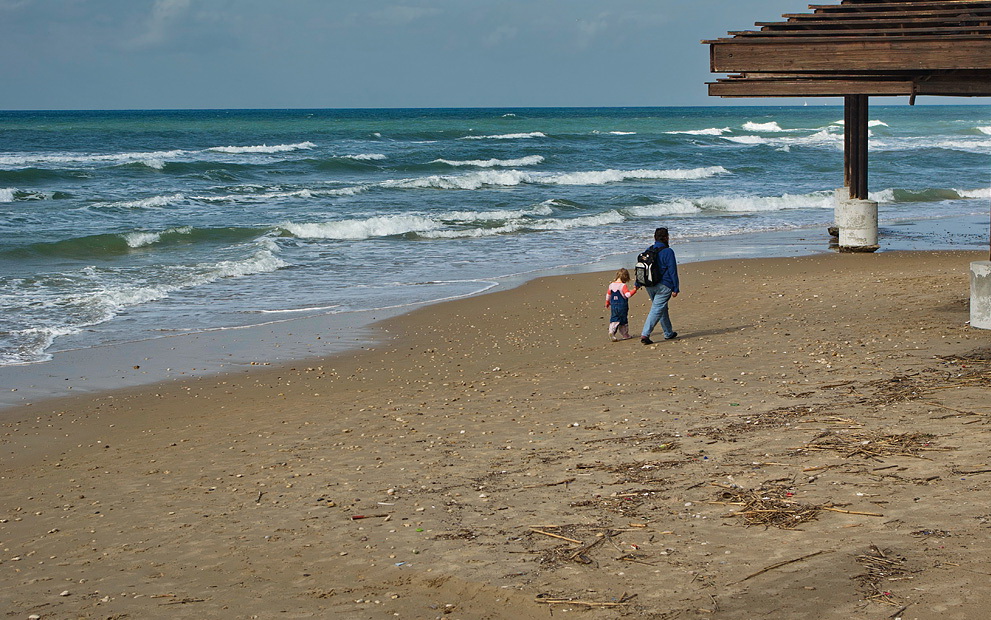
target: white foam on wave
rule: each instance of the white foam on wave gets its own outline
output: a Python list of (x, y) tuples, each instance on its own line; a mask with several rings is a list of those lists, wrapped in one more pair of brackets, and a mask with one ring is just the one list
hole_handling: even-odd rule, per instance
[(521, 139), (540, 138), (547, 138), (546, 134), (539, 132), (518, 133), (478, 136), (466, 136), (460, 139), (473, 140), (482, 140), (486, 139), (501, 140)]
[(542, 231), (563, 231), (578, 228), (603, 226), (622, 222), (626, 220), (625, 216), (616, 210), (612, 210), (603, 213), (573, 218), (555, 218), (535, 221), (522, 219), (509, 221), (503, 225), (495, 227), (480, 227), (464, 229), (441, 229), (417, 233), (422, 237), (436, 239), (456, 239), (489, 237), (510, 234), (523, 230)]
[(288, 152), (300, 150), (307, 150), (316, 147), (316, 144), (307, 141), (294, 144), (267, 145), (247, 146), (219, 146), (206, 149), (208, 151), (230, 154), (236, 154), (256, 153), (266, 154)]
[(185, 199), (184, 195), (180, 193), (170, 195), (156, 196), (143, 199), (128, 201), (121, 201), (101, 204), (95, 206), (102, 207), (141, 209), (156, 208), (165, 207)]
[(545, 183), (564, 185), (598, 185), (629, 180), (658, 180), (662, 179), (681, 180), (692, 180), (708, 178), (721, 174), (727, 174), (728, 170), (720, 166), (691, 169), (673, 169), (661, 170), (649, 169), (627, 170), (609, 170), (567, 173), (548, 175), (540, 180)]
[[(526, 209), (481, 211), (453, 211), (427, 215), (415, 214), (370, 217), (366, 219), (351, 219), (319, 223), (307, 223), (285, 222), (278, 226), (298, 238), (349, 240), (360, 240), (412, 233), (429, 238), (453, 238), (487, 236), (512, 232), (522, 227), (541, 228), (546, 220), (537, 219), (554, 213), (553, 206), (545, 202)], [(481, 222), (497, 224), (497, 226), (477, 226)], [(451, 227), (473, 226), (474, 227), (453, 229)]]
[(718, 136), (733, 131), (728, 127), (723, 128), (709, 128), (697, 130), (690, 130), (668, 131), (664, 133), (671, 134), (700, 135), (707, 136)]
[(955, 190), (962, 198), (975, 199), (982, 199), (991, 198), (991, 187), (987, 188), (970, 190)]
[(749, 121), (741, 125), (743, 129), (748, 131), (765, 132), (780, 132), (784, 131), (778, 124), (777, 122), (773, 121), (762, 123)]
[(694, 202), (686, 198), (678, 198), (673, 200), (654, 204), (631, 207), (624, 209), (625, 212), (635, 217), (653, 217), (675, 215), (689, 215), (701, 212), (701, 208)]
[(461, 175), (432, 175), (425, 177), (384, 181), (380, 185), (386, 188), (411, 189), (421, 188), (426, 189), (443, 189), (476, 190), (486, 186), (514, 186), (528, 182), (532, 178), (530, 174), (513, 170), (502, 171), (488, 170)]
[(350, 159), (360, 161), (378, 161), (387, 159), (387, 156), (383, 154), (373, 153), (367, 154), (360, 154), (348, 155), (342, 156), (346, 159)]
[(16, 190), (15, 188), (0, 188), (0, 202), (14, 202), (14, 194)]
[(894, 193), (894, 189), (890, 188), (868, 193), (869, 200), (880, 203), (889, 203), (895, 201)]
[(297, 190), (277, 190), (252, 186), (246, 188), (254, 191), (255, 193), (249, 192), (211, 196), (207, 195), (201, 195), (191, 196), (192, 200), (207, 202), (256, 202), (289, 199), (309, 199), (322, 197), (343, 196), (353, 196), (368, 190), (368, 186), (354, 186), (339, 188), (327, 189), (305, 188)]
[(721, 136), (726, 140), (736, 143), (743, 144), (767, 144), (768, 140), (759, 136)]
[(691, 215), (706, 211), (714, 211), (734, 213), (750, 213), (779, 211), (793, 209), (832, 209), (835, 205), (834, 192), (816, 192), (802, 195), (785, 194), (780, 196), (710, 196), (695, 198), (680, 198), (660, 203), (627, 208), (623, 211), (635, 217), (652, 217), (670, 215)]
[(138, 163), (155, 168), (162, 168), (167, 161), (189, 154), (187, 150), (171, 150), (169, 151), (117, 153), (111, 154), (74, 153), (30, 154), (16, 154), (0, 155), (0, 167), (16, 168), (44, 166), (53, 164), (58, 166), (96, 164), (108, 163), (114, 165)]
[(190, 234), (193, 227), (185, 226), (168, 229), (162, 232), (138, 231), (127, 233), (122, 235), (129, 247), (134, 248), (149, 246), (159, 242), (163, 234)]
[(473, 190), (488, 186), (510, 187), (525, 184), (570, 185), (599, 185), (630, 180), (694, 180), (707, 178), (730, 172), (721, 166), (714, 166), (705, 168), (687, 169), (654, 169), (583, 171), (568, 173), (525, 172), (514, 170), (501, 171), (489, 170), (460, 175), (439, 175), (382, 182), (381, 187), (408, 189), (419, 188)]
[(61, 309), (60, 316), (68, 317), (67, 322), (12, 331), (10, 333), (19, 344), (17, 353), (0, 357), (0, 365), (32, 363), (52, 359), (46, 352), (58, 337), (78, 333), (86, 328), (110, 321), (126, 308), (157, 301), (169, 297), (171, 292), (203, 286), (224, 278), (245, 276), (277, 270), (289, 265), (277, 256), (278, 246), (270, 239), (257, 239), (258, 250), (243, 260), (231, 260), (170, 268), (168, 272), (158, 274), (159, 284), (147, 285), (121, 284), (115, 280), (115, 273), (88, 267), (76, 273), (82, 290), (64, 295), (44, 302)]
[(842, 134), (837, 132), (833, 128), (827, 127), (805, 136), (787, 136), (765, 137), (752, 135), (738, 136), (720, 136), (723, 140), (744, 145), (770, 145), (780, 148), (794, 146), (828, 146), (842, 144), (843, 138)]
[(514, 210), (472, 211), (456, 211), (443, 214), (435, 217), (442, 221), (466, 222), (489, 221), (508, 221), (537, 216), (544, 216), (553, 214), (554, 210), (551, 204), (545, 202), (528, 209)]
[(278, 226), (298, 238), (349, 240), (361, 240), (377, 237), (384, 237), (410, 233), (421, 233), (441, 228), (443, 224), (432, 218), (416, 215), (399, 215), (395, 216), (381, 216), (364, 219), (352, 219), (321, 223), (302, 223), (284, 222)]
[(923, 137), (878, 139), (871, 142), (870, 146), (871, 150), (884, 151), (910, 151), (929, 148), (951, 150), (980, 154), (991, 154), (991, 140), (975, 136), (971, 139), (954, 139)]
[(456, 167), (468, 167), (466, 166), (487, 168), (494, 167), (505, 167), (528, 166), (536, 165), (541, 163), (546, 159), (542, 156), (538, 155), (533, 155), (515, 159), (507, 159), (503, 160), (499, 159), (477, 160), (458, 160), (436, 159), (430, 163), (441, 163)]
[(609, 131), (611, 132), (607, 132), (611, 135), (618, 135), (622, 136), (629, 135), (636, 135), (637, 132), (623, 131)]
[(976, 129), (980, 132), (986, 134), (991, 135), (991, 126), (978, 126)]

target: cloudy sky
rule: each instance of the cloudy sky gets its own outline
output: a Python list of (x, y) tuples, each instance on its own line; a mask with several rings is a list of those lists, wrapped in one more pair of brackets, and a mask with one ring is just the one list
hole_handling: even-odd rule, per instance
[[(319, 108), (381, 107), (620, 106), (710, 105), (723, 103), (706, 95), (705, 82), (714, 78), (708, 71), (708, 48), (699, 41), (753, 26), (755, 21), (778, 20), (782, 13), (808, 11), (806, 0), (0, 0), (0, 109)], [(756, 103), (795, 103), (791, 100), (761, 100)]]

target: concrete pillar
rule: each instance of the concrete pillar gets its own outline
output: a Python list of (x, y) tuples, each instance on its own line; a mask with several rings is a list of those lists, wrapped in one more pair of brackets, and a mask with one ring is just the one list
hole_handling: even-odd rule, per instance
[(970, 327), (985, 329), (991, 329), (991, 260), (971, 262), (970, 267), (970, 284), (971, 288), (970, 307)]
[(839, 231), (836, 218), (839, 207), (839, 203), (843, 200), (849, 199), (849, 187), (841, 187), (834, 190), (834, 224), (826, 228), (828, 233), (833, 238), (830, 243), (831, 247), (836, 245), (838, 241)]
[(836, 224), (839, 229), (839, 252), (874, 252), (879, 248), (878, 241), (878, 203), (873, 200), (848, 199), (844, 200), (839, 200), (836, 209)]

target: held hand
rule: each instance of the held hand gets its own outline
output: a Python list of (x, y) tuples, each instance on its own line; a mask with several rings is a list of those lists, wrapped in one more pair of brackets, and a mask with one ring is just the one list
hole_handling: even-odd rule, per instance
[(672, 298), (677, 297), (679, 293), (677, 292), (672, 292), (671, 296)]

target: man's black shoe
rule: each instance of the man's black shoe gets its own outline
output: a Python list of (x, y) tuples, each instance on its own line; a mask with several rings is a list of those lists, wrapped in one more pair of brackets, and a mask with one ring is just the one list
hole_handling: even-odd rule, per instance
[(650, 345), (655, 343), (648, 337), (642, 337), (641, 336), (640, 341), (643, 345)]
[(669, 340), (677, 338), (678, 334), (677, 332), (672, 332), (671, 335), (667, 336), (665, 336), (665, 340)]

